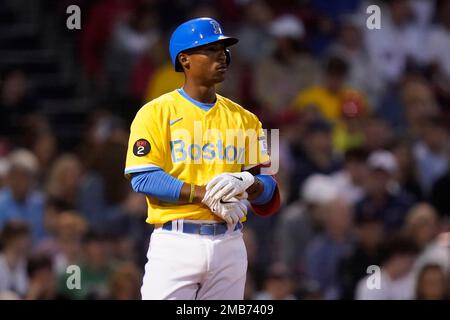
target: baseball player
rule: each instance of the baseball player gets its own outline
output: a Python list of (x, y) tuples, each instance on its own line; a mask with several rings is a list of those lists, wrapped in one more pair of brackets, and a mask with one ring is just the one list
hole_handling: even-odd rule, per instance
[(229, 46), (237, 43), (238, 39), (225, 36), (218, 22), (210, 18), (198, 18), (186, 22), (177, 27), (170, 38), (170, 56), (176, 72), (184, 72), (185, 80), (183, 87), (163, 95), (145, 104), (137, 113), (132, 123), (126, 162), (125, 175), (130, 179), (134, 191), (145, 194), (148, 206), (147, 223), (156, 225), (150, 241), (141, 291), (142, 299), (243, 299), (247, 265), (247, 255), (241, 232), (247, 213), (247, 203), (259, 215), (270, 215), (280, 207), (280, 197), (276, 181), (272, 175), (262, 174), (261, 168), (271, 166), (265, 136), (260, 122), (256, 116), (230, 100), (216, 93), (215, 85), (223, 81), (230, 61)]

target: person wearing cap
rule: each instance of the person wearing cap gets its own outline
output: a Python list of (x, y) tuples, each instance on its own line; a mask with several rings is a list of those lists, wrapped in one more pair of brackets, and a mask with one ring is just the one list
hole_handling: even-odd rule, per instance
[(43, 219), (44, 209), (44, 199), (41, 193), (35, 190), (35, 186), (38, 172), (39, 171), (38, 162), (35, 156), (29, 151), (25, 149), (19, 149), (12, 152), (8, 157), (8, 165), (6, 177), (6, 185), (0, 192), (0, 229), (5, 222), (15, 219), (20, 219), (28, 222), (32, 227), (33, 240), (37, 241), (42, 239), (45, 235), (45, 231)]
[(367, 162), (370, 171), (365, 188), (366, 194), (364, 198), (356, 204), (356, 216), (362, 215), (383, 220), (385, 231), (389, 233), (399, 230), (403, 225), (407, 212), (414, 202), (414, 198), (400, 187), (396, 179), (397, 169), (397, 162), (394, 156), (390, 151), (384, 150), (379, 150), (371, 153), (368, 158)]
[(326, 205), (338, 197), (338, 189), (333, 179), (329, 176), (321, 174), (315, 174), (308, 177), (300, 189), (299, 194), (300, 198), (283, 209), (278, 220), (275, 233), (277, 241), (277, 246), (281, 261), (290, 273), (295, 277), (301, 277), (304, 272), (305, 252), (307, 245), (313, 238), (323, 227), (323, 222), (324, 209)]
[(138, 112), (132, 122), (124, 174), (130, 179), (134, 191), (145, 194), (148, 206), (147, 223), (154, 225), (155, 229), (151, 237), (141, 291), (142, 299), (243, 299), (247, 265), (247, 255), (241, 232), (246, 217), (248, 202), (256, 214), (265, 216), (275, 213), (281, 204), (277, 183), (270, 168), (270, 157), (262, 125), (257, 117), (236, 103), (216, 93), (216, 85), (224, 81), (231, 59), (229, 47), (237, 43), (238, 39), (224, 35), (222, 27), (216, 20), (209, 18), (196, 18), (183, 23), (176, 28), (171, 37), (169, 47), (171, 59), (175, 71), (184, 73), (185, 79), (184, 85), (145, 104)]
[(273, 21), (269, 26), (269, 33), (273, 39), (274, 46), (271, 55), (262, 60), (254, 70), (254, 93), (262, 108), (270, 114), (277, 116), (282, 112), (289, 109), (292, 101), (298, 91), (302, 90), (318, 81), (319, 75), (319, 67), (309, 52), (302, 48), (306, 34), (304, 26), (301, 20), (293, 15), (287, 14), (281, 16)]

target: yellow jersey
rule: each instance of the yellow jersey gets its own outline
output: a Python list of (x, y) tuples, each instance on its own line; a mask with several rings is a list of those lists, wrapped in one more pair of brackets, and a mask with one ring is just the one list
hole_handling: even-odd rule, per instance
[[(261, 123), (256, 116), (239, 105), (226, 98), (216, 94), (216, 103), (208, 110), (202, 109), (189, 99), (181, 94), (177, 89), (147, 103), (138, 111), (131, 125), (130, 135), (126, 160), (125, 173), (127, 177), (134, 173), (144, 172), (160, 168), (174, 177), (184, 182), (202, 186), (206, 185), (213, 177), (224, 172), (240, 172), (258, 165), (267, 165), (270, 161), (266, 138)], [(212, 213), (207, 206), (200, 203), (188, 204), (181, 204), (170, 202), (165, 202), (146, 195), (148, 207), (148, 217), (146, 221), (151, 224), (160, 224), (177, 219), (202, 220), (212, 220), (221, 221), (221, 219)]]

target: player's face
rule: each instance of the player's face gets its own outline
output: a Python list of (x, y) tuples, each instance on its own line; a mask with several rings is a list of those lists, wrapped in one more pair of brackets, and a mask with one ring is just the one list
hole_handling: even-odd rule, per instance
[(187, 74), (203, 83), (213, 84), (222, 82), (225, 78), (225, 74), (227, 69), (225, 49), (225, 45), (219, 42), (195, 48), (186, 52), (187, 56), (186, 58), (187, 64), (185, 64)]

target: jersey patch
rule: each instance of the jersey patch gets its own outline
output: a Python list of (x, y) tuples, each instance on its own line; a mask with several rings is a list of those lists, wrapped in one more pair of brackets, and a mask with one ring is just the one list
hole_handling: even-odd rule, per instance
[(136, 141), (133, 147), (133, 154), (136, 156), (141, 157), (146, 155), (150, 152), (151, 148), (150, 142), (145, 139), (140, 139)]

